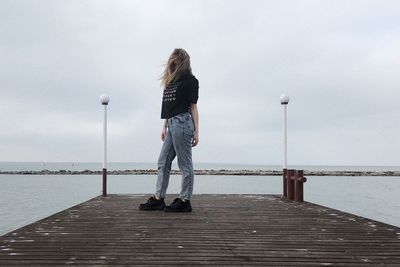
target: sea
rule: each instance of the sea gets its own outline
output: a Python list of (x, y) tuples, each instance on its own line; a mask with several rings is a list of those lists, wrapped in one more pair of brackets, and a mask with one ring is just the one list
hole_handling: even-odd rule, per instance
[[(2, 235), (88, 200), (101, 194), (102, 180), (101, 175), (0, 175), (0, 235)], [(372, 177), (310, 176), (304, 187), (304, 195), (305, 201), (314, 203), (400, 227), (400, 177), (376, 176)], [(194, 194), (282, 194), (282, 176), (215, 176), (199, 175), (195, 177)], [(156, 180), (156, 175), (108, 175), (108, 194), (143, 194), (143, 200), (153, 193)], [(51, 170), (101, 170), (101, 163), (63, 162), (0, 162), (0, 171)], [(195, 169), (234, 170), (282, 170), (280, 165), (260, 165), (216, 163), (194, 163)], [(317, 171), (337, 170), (356, 171), (400, 171), (400, 166), (288, 166), (292, 168)], [(115, 163), (108, 163), (108, 170), (147, 169), (156, 169), (155, 163)], [(180, 189), (181, 176), (173, 175), (170, 180), (168, 194), (178, 194)], [(173, 163), (173, 169), (177, 169), (177, 165)]]

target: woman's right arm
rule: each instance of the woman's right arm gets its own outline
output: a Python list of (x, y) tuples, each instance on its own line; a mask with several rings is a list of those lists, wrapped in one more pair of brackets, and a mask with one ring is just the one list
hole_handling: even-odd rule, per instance
[(163, 125), (161, 135), (161, 140), (164, 141), (165, 141), (167, 130), (167, 119), (165, 119)]

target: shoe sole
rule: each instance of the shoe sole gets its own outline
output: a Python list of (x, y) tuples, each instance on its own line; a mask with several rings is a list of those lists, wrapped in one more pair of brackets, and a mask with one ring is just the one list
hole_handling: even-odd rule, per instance
[(150, 208), (140, 207), (139, 206), (139, 210), (146, 211), (162, 211), (166, 208), (164, 207)]

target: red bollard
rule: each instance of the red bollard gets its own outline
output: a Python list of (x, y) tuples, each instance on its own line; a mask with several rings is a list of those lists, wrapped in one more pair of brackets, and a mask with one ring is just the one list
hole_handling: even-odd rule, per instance
[(298, 170), (295, 172), (294, 189), (294, 200), (297, 202), (303, 202), (304, 200), (303, 184), (308, 180), (303, 176), (303, 170)]
[(294, 200), (294, 179), (295, 171), (294, 169), (291, 169), (287, 170), (287, 199), (290, 200)]
[(283, 196), (286, 197), (287, 197), (287, 170), (285, 167), (283, 170)]

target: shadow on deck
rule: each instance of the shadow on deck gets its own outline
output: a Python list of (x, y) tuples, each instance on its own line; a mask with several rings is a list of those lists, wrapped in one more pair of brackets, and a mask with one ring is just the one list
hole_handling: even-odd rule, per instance
[[(396, 227), (310, 203), (293, 203), (282, 200), (278, 195), (195, 195), (192, 204), (194, 209), (192, 213), (166, 213), (162, 211), (139, 211), (136, 207), (148, 197), (137, 195), (110, 195), (106, 197), (100, 196), (0, 237), (0, 266), (33, 264), (38, 266), (49, 265), (143, 265), (186, 265), (251, 266), (377, 266), (381, 264), (385, 266), (400, 266), (400, 229)], [(172, 201), (173, 196), (167, 196), (168, 201)]]

